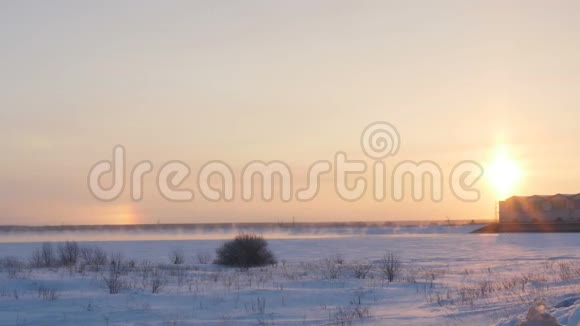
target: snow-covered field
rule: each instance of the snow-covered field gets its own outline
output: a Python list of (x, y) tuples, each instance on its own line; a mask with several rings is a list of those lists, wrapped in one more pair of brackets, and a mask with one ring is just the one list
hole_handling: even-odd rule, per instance
[[(549, 312), (563, 325), (580, 326), (580, 236), (576, 234), (469, 234), (476, 226), (456, 227), (421, 227), (302, 231), (298, 232), (276, 230), (264, 234), (279, 261), (277, 265), (247, 270), (223, 268), (208, 263), (208, 259), (228, 235), (176, 235), (180, 240), (143, 240), (147, 235), (127, 235), (132, 241), (88, 241), (108, 236), (74, 234), (60, 235), (61, 240), (77, 240), (82, 247), (99, 247), (112, 256), (122, 258), (125, 267), (119, 281), (123, 285), (119, 294), (110, 294), (105, 281), (109, 276), (109, 266), (82, 266), (54, 268), (33, 268), (28, 265), (33, 252), (43, 244), (36, 242), (18, 242), (18, 236), (7, 235), (0, 238), (0, 252), (2, 259), (0, 277), (0, 325), (317, 325), (515, 325), (535, 299), (544, 299)], [(381, 267), (388, 251), (401, 258), (402, 269), (393, 282), (387, 280)], [(186, 262), (178, 265), (170, 263), (170, 252), (183, 252)], [(56, 240), (59, 235), (42, 235), (36, 241)], [(173, 235), (166, 235), (155, 239), (171, 239)], [(21, 236), (28, 241), (33, 237)]]

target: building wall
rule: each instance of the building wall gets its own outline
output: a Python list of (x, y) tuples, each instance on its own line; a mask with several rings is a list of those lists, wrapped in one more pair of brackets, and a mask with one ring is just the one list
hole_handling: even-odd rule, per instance
[(547, 197), (533, 196), (531, 197), (513, 197), (505, 201), (499, 202), (499, 211), (500, 223), (580, 223), (580, 196), (571, 197), (559, 196)]

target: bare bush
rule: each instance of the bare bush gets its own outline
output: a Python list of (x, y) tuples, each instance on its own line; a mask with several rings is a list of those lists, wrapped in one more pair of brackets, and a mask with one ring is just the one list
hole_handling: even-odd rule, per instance
[(342, 261), (336, 259), (336, 257), (332, 257), (324, 259), (321, 263), (322, 273), (322, 274), (325, 279), (337, 279), (342, 271), (343, 267)]
[(57, 290), (54, 288), (48, 288), (42, 285), (40, 285), (37, 289), (38, 297), (44, 300), (49, 301), (53, 301), (57, 299)]
[(185, 263), (185, 256), (182, 249), (175, 249), (171, 251), (169, 257), (172, 264), (180, 265), (181, 264)]
[(123, 262), (121, 254), (114, 254), (111, 259), (109, 267), (108, 275), (103, 277), (110, 294), (118, 294), (122, 289), (126, 287), (126, 283), (123, 278), (123, 274), (126, 270), (126, 267)]
[(558, 262), (559, 271), (558, 269), (560, 279), (563, 281), (567, 281), (576, 278), (580, 277), (580, 268), (576, 267), (571, 262), (567, 261), (559, 261), (561, 262)]
[(7, 257), (0, 258), (0, 269), (5, 270), (13, 268), (23, 268), (25, 265), (19, 258), (11, 256), (7, 256)]
[(41, 255), (41, 250), (39, 249), (37, 249), (33, 251), (33, 252), (30, 259), (30, 266), (34, 268), (38, 268), (45, 267), (43, 263)]
[(60, 264), (64, 266), (73, 266), (77, 263), (80, 251), (78, 243), (74, 241), (68, 241), (58, 245), (58, 252)]
[(473, 306), (475, 300), (481, 297), (481, 293), (480, 289), (476, 286), (471, 286), (463, 285), (458, 289), (458, 293), (459, 299), (461, 304)]
[(389, 282), (393, 282), (397, 278), (400, 276), (402, 268), (402, 264), (399, 256), (392, 252), (388, 252), (379, 262), (379, 267), (381, 271), (386, 278)]
[(52, 243), (47, 242), (43, 243), (41, 248), (35, 250), (32, 255), (30, 262), (31, 266), (37, 268), (47, 267), (51, 267), (56, 265), (56, 259)]
[(176, 278), (178, 287), (181, 287), (186, 284), (186, 282), (190, 281), (188, 271), (187, 269), (182, 267), (179, 267), (175, 269), (170, 271), (171, 276)]
[(10, 298), (16, 300), (20, 299), (19, 298), (19, 293), (17, 289), (14, 289), (0, 288), (0, 298)]
[(360, 321), (370, 318), (370, 310), (368, 306), (363, 306), (360, 304), (355, 304), (351, 303), (351, 305), (343, 307), (337, 307), (336, 311), (330, 317), (330, 325), (345, 326), (351, 326)]
[(151, 275), (152, 274), (155, 267), (153, 263), (151, 261), (147, 260), (142, 260), (144, 261), (141, 261), (137, 270), (137, 278), (140, 282), (141, 284), (140, 285), (143, 289), (147, 289), (149, 286)]
[(266, 299), (262, 297), (258, 297), (250, 302), (245, 304), (245, 308), (246, 312), (250, 313), (261, 314), (259, 315), (264, 315), (266, 311)]
[(365, 279), (372, 268), (372, 264), (360, 262), (358, 263), (353, 263), (351, 267), (351, 271), (352, 270), (355, 277), (359, 279)]
[(162, 288), (166, 285), (168, 284), (168, 280), (164, 272), (158, 269), (154, 269), (151, 274), (150, 283), (151, 290), (153, 294), (159, 293)]
[(339, 265), (343, 265), (345, 263), (345, 259), (344, 259), (343, 255), (340, 254), (336, 254), (330, 257), (335, 263)]
[(85, 266), (101, 267), (106, 265), (108, 261), (107, 253), (101, 248), (97, 246), (81, 246), (79, 253), (81, 264)]
[(0, 270), (7, 272), (8, 277), (12, 279), (17, 278), (22, 278), (26, 277), (25, 270), (26, 264), (16, 257), (4, 257), (0, 259)]

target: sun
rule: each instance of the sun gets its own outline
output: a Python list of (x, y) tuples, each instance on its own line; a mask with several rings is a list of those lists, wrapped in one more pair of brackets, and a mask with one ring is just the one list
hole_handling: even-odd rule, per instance
[(108, 208), (103, 214), (107, 224), (124, 225), (134, 224), (139, 223), (139, 217), (138, 212), (135, 206), (130, 204), (120, 204)]
[(499, 199), (503, 199), (513, 194), (514, 188), (520, 180), (522, 175), (521, 170), (516, 161), (510, 158), (508, 153), (504, 148), (498, 152), (495, 158), (488, 167), (486, 174), (488, 179), (494, 188)]

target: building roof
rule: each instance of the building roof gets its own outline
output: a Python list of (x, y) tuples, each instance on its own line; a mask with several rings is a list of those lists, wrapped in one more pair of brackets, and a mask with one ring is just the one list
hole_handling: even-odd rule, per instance
[(522, 196), (513, 196), (506, 199), (506, 201), (508, 200), (517, 199), (532, 198), (536, 197), (541, 198), (546, 200), (549, 199), (556, 197), (565, 197), (569, 199), (580, 199), (580, 193), (574, 194), (565, 194), (557, 193), (559, 194), (551, 195), (542, 195)]

